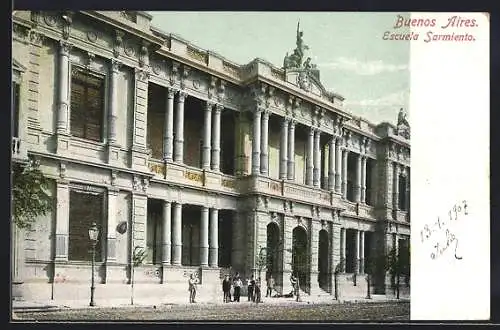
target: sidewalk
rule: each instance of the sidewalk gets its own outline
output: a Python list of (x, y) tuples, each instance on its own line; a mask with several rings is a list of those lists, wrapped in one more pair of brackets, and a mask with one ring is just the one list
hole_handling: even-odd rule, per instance
[[(243, 306), (247, 306), (251, 304), (256, 304), (247, 301), (247, 297), (242, 297), (241, 302), (223, 303), (221, 297), (221, 301), (206, 300), (200, 299), (194, 304), (189, 304), (186, 297), (177, 297), (177, 299), (148, 299), (146, 302), (145, 299), (134, 299), (134, 305), (130, 305), (130, 299), (115, 299), (95, 301), (95, 307), (89, 306), (89, 301), (85, 300), (67, 300), (63, 301), (59, 300), (37, 301), (12, 301), (13, 312), (41, 312), (56, 311), (70, 309), (85, 309), (108, 308), (161, 308), (185, 305), (195, 308), (210, 305)], [(411, 300), (405, 297), (398, 300), (394, 298), (387, 297), (384, 295), (372, 295), (372, 299), (367, 299), (359, 297), (346, 297), (335, 300), (333, 296), (307, 296), (301, 296), (301, 301), (296, 302), (294, 298), (263, 298), (263, 305), (274, 304), (284, 306), (301, 304), (305, 305), (316, 304), (362, 303), (376, 303), (393, 301), (406, 302)]]

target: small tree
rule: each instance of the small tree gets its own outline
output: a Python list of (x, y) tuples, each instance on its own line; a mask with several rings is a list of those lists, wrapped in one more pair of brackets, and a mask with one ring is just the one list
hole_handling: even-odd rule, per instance
[(396, 249), (393, 247), (389, 253), (387, 257), (386, 267), (386, 271), (390, 271), (389, 272), (391, 276), (391, 284), (393, 288), (396, 292), (396, 298), (399, 299), (400, 292), (399, 292), (401, 268), (401, 261)]
[(134, 279), (135, 267), (137, 267), (141, 265), (145, 259), (147, 255), (147, 251), (142, 247), (138, 246), (136, 246), (133, 251), (132, 257), (131, 270), (131, 305), (135, 304), (134, 303)]
[(49, 181), (39, 169), (39, 162), (31, 158), (27, 164), (13, 163), (12, 172), (13, 172), (12, 191), (12, 221), (18, 228), (25, 229), (29, 229), (39, 216), (45, 215), (52, 209), (53, 203), (53, 198), (45, 192), (49, 187)]
[(263, 271), (268, 268), (267, 248), (259, 246), (259, 251), (256, 260), (256, 267), (258, 272), (258, 276), (260, 279), (261, 275), (262, 271)]

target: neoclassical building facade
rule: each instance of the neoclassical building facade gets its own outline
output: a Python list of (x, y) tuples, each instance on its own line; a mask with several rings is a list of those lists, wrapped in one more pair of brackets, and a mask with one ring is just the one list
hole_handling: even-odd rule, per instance
[(409, 249), (410, 222), (409, 211), (410, 144), (408, 123), (401, 115), (397, 126), (388, 123), (374, 124), (346, 112), (342, 95), (324, 89), (318, 69), (305, 56), (301, 32), (297, 31), (296, 48), (280, 67), (258, 58), (243, 66), (210, 51), (203, 50), (178, 36), (160, 31), (151, 25), (152, 16), (143, 12), (112, 12), (96, 11), (60, 12), (16, 11), (13, 16), (12, 66), (14, 135), (12, 142), (12, 161), (24, 161), (29, 156), (38, 160), (45, 175), (50, 179), (55, 208), (26, 231), (16, 230), (13, 248), (13, 282), (26, 299), (86, 299), (91, 274), (88, 229), (96, 221), (100, 231), (96, 252), (96, 300), (128, 297), (135, 250), (146, 251), (144, 261), (133, 269), (136, 294), (143, 297), (185, 294), (188, 274), (195, 273), (200, 279), (200, 296), (210, 297), (219, 293), (221, 275), (230, 272), (265, 277), (272, 274), (281, 293), (291, 292), (290, 275), (295, 272), (306, 295), (334, 295), (336, 281), (339, 296), (365, 296), (367, 267), (373, 275), (374, 291), (389, 294), (387, 273), (379, 257), (394, 248), (402, 254)]

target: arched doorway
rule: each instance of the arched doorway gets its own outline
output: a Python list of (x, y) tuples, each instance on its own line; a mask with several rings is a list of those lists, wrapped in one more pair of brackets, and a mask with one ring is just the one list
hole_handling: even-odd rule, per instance
[(319, 233), (318, 256), (318, 281), (320, 288), (326, 291), (329, 291), (329, 282), (330, 284), (329, 278), (330, 274), (329, 267), (330, 262), (329, 261), (329, 247), (328, 232), (325, 230), (321, 230)]
[(299, 281), (300, 287), (303, 291), (308, 292), (307, 288), (309, 287), (309, 277), (310, 273), (309, 268), (309, 263), (308, 242), (306, 230), (302, 227), (298, 226), (293, 230), (292, 253), (292, 272), (298, 277)]
[(267, 229), (267, 250), (266, 257), (267, 255), (266, 274), (266, 280), (271, 274), (275, 280), (279, 277), (280, 268), (280, 237), (279, 228), (276, 223), (273, 222), (268, 224)]

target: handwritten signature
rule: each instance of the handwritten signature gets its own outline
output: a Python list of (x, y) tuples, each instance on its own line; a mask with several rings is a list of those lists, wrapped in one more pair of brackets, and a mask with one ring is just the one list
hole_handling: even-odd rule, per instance
[[(422, 243), (429, 241), (433, 242), (433, 249), (430, 255), (431, 259), (435, 260), (444, 254), (449, 247), (454, 243), (455, 248), (454, 251), (454, 258), (461, 261), (462, 256), (457, 255), (459, 240), (442, 219), (438, 215), (436, 222), (430, 225), (426, 224), (420, 233)], [(448, 212), (448, 217), (451, 223), (457, 221), (468, 214), (467, 201), (465, 199), (460, 203), (456, 203)], [(439, 239), (443, 237), (443, 233), (445, 238), (444, 242)]]

